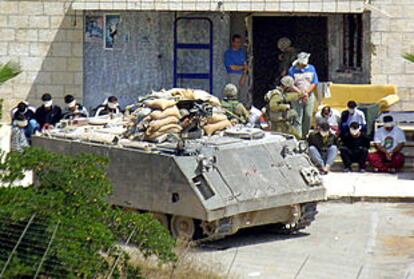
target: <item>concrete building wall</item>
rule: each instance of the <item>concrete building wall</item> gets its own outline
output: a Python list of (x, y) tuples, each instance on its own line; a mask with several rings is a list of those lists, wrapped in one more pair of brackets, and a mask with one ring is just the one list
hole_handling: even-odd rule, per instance
[(409, 52), (414, 53), (414, 4), (413, 0), (371, 0), (371, 4), (389, 15), (385, 15), (381, 12), (373, 10), (371, 18), (371, 39), (372, 43), (371, 74), (371, 82), (380, 84), (391, 83), (398, 85), (401, 102), (393, 109), (407, 111), (414, 110), (414, 63), (407, 62), (401, 57), (403, 53)]
[[(62, 103), (64, 94), (71, 94), (82, 97), (82, 34), (83, 20), (82, 13), (70, 10), (70, 1), (48, 1), (38, 0), (34, 1), (4, 0), (0, 2), (0, 63), (5, 63), (12, 59), (21, 64), (23, 71), (18, 77), (0, 87), (0, 98), (4, 99), (4, 111), (7, 112), (18, 102), (25, 99), (38, 105), (40, 96), (45, 92), (49, 92), (55, 96), (57, 102)], [(8, 121), (9, 113), (4, 113), (4, 120)]]
[[(224, 51), (228, 48), (229, 40), (229, 16), (218, 13), (201, 13), (141, 12), (119, 12), (121, 19), (118, 29), (118, 33), (113, 49), (104, 49), (102, 40), (89, 42), (85, 41), (84, 48), (84, 99), (86, 107), (94, 107), (102, 102), (108, 96), (115, 95), (119, 98), (121, 105), (126, 105), (137, 101), (138, 97), (148, 94), (153, 90), (168, 89), (173, 87), (174, 22), (176, 17), (208, 17), (213, 22), (213, 94), (220, 96), (226, 81), (225, 68), (223, 64)], [(177, 73), (209, 73), (210, 54), (208, 50), (178, 50)], [(179, 21), (177, 31), (179, 43), (208, 43), (210, 38), (209, 26), (207, 21), (192, 20)], [(209, 80), (183, 80), (176, 85), (182, 87), (200, 88), (209, 91)], [(105, 12), (87, 13), (87, 15), (104, 15)]]
[[(21, 63), (24, 71), (20, 76), (0, 87), (0, 98), (5, 99), (5, 111), (7, 111), (19, 101), (25, 99), (35, 104), (39, 103), (39, 97), (45, 92), (51, 92), (56, 98), (58, 103), (62, 103), (63, 96), (69, 93), (79, 97), (83, 96), (83, 12), (70, 9), (72, 0), (34, 0), (30, 1), (4, 0), (0, 2), (0, 64), (13, 59)], [(393, 83), (398, 84), (402, 101), (394, 108), (401, 110), (414, 110), (414, 65), (401, 58), (403, 52), (414, 52), (414, 6), (412, 0), (371, 0), (371, 4), (374, 8), (371, 13), (370, 28), (370, 46), (371, 57), (370, 78), (372, 83)], [(91, 10), (97, 9), (140, 10), (181, 10), (194, 4), (193, 10), (235, 11), (280, 12), (318, 12), (337, 13), (362, 11), (363, 1), (345, 0), (277, 1), (261, 1), (257, 0), (243, 1), (224, 1), (224, 6), (217, 10), (217, 1), (194, 0), (170, 1), (107, 0), (91, 1), (76, 0), (74, 4), (75, 8)], [(5, 113), (6, 119), (9, 114)]]

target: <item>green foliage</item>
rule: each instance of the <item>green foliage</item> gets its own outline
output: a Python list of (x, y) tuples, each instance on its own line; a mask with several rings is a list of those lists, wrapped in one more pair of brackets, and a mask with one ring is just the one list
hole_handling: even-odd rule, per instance
[[(0, 165), (0, 180), (10, 184), (22, 178), (24, 170), (33, 170), (37, 183), (33, 188), (14, 187), (0, 188), (0, 219), (9, 218), (14, 222), (21, 220), (27, 220), (35, 212), (37, 219), (45, 220), (48, 224), (47, 233), (51, 233), (56, 224), (60, 224), (56, 236), (57, 241), (52, 245), (48, 255), (63, 266), (68, 267), (67, 278), (90, 278), (97, 274), (106, 274), (110, 268), (110, 264), (101, 254), (110, 251), (118, 255), (117, 249), (112, 249), (121, 241), (125, 241), (133, 230), (137, 230), (130, 242), (138, 246), (145, 256), (156, 255), (163, 261), (175, 260), (175, 255), (172, 250), (175, 246), (175, 242), (164, 227), (149, 214), (141, 214), (112, 207), (107, 201), (113, 187), (106, 175), (107, 159), (88, 154), (69, 156), (58, 154), (35, 148), (30, 148), (21, 153), (10, 153)], [(16, 255), (16, 261), (10, 269), (11, 274), (22, 272), (27, 268)], [(135, 274), (136, 270), (128, 266), (127, 257), (122, 257), (123, 261), (117, 272), (122, 268)]]
[(414, 63), (414, 54), (407, 53), (403, 55), (403, 59), (404, 58), (409, 61)]
[(1, 85), (8, 80), (16, 76), (21, 73), (21, 68), (19, 64), (15, 62), (11, 61), (5, 64), (0, 64), (0, 85)]

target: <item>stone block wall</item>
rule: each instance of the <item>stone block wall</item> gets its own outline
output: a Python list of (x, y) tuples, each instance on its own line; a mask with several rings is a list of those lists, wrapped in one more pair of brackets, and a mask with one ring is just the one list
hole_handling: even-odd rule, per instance
[(48, 92), (54, 96), (57, 103), (62, 104), (64, 95), (71, 94), (82, 98), (82, 76), (83, 50), (82, 46), (83, 28), (83, 12), (70, 10), (71, 1), (60, 1), (34, 0), (30, 1), (2, 0), (0, 4), (0, 63), (5, 63), (11, 59), (21, 64), (23, 71), (19, 76), (0, 87), (0, 98), (5, 99), (3, 121), (9, 121), (9, 110), (22, 100), (27, 100), (36, 105), (40, 103), (39, 99), (43, 93)]
[(406, 61), (402, 58), (402, 54), (408, 52), (414, 53), (414, 2), (411, 0), (372, 0), (371, 4), (385, 13), (373, 10), (371, 14), (371, 36), (372, 48), (371, 71), (371, 79), (372, 83), (392, 83), (398, 85), (401, 102), (393, 108), (396, 110), (402, 110), (407, 111), (414, 110), (414, 63)]

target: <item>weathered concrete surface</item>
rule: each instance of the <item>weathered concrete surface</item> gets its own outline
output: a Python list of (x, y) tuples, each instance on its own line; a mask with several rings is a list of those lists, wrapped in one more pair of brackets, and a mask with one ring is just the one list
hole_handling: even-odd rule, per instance
[(324, 185), (327, 189), (327, 195), (328, 199), (333, 199), (342, 197), (381, 198), (414, 198), (414, 173), (385, 174), (377, 173), (368, 173), (331, 173), (323, 177)]
[(225, 275), (231, 265), (231, 278), (291, 279), (295, 278), (318, 279), (387, 279), (410, 279), (414, 277), (414, 204), (380, 203), (350, 203), (320, 203), (320, 213), (314, 223), (300, 234), (293, 236), (279, 236), (265, 230), (248, 230), (223, 240), (210, 243), (194, 251), (192, 256), (216, 266)]

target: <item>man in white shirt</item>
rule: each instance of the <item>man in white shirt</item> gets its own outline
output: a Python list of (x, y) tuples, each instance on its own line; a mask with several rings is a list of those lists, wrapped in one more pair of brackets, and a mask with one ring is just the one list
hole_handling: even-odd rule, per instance
[(357, 108), (357, 104), (356, 102), (351, 100), (347, 103), (347, 107), (348, 109), (342, 112), (341, 117), (340, 129), (341, 134), (345, 136), (349, 133), (349, 125), (354, 122), (358, 123), (360, 125), (362, 132), (366, 132), (367, 125), (365, 115), (362, 111)]
[(404, 163), (404, 156), (401, 152), (406, 142), (406, 138), (404, 133), (401, 128), (397, 127), (394, 122), (392, 115), (387, 115), (383, 117), (383, 121), (384, 125), (375, 132), (374, 141), (375, 146), (377, 151), (369, 154), (368, 158), (371, 165), (375, 171), (395, 173), (395, 172), (403, 167)]

